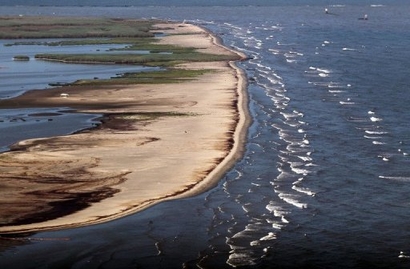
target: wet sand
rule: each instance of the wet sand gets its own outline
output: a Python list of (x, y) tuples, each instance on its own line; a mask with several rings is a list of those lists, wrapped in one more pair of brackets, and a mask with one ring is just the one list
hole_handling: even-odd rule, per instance
[[(97, 87), (64, 87), (47, 90), (32, 91), (13, 99), (0, 101), (1, 107), (70, 107), (80, 112), (104, 114), (103, 124), (96, 128), (70, 135), (21, 141), (13, 146), (11, 151), (0, 154), (0, 234), (30, 232), (75, 227), (108, 221), (137, 212), (164, 200), (196, 195), (214, 186), (242, 155), (250, 118), (247, 109), (246, 81), (243, 73), (232, 61), (184, 63), (180, 68), (205, 69), (213, 70), (191, 80), (177, 84), (125, 85)], [(199, 27), (187, 24), (168, 23), (157, 26), (166, 33), (178, 35), (166, 35), (159, 38), (161, 43), (192, 47), (204, 52), (216, 54), (237, 54), (239, 60), (245, 57), (220, 45), (216, 37)]]

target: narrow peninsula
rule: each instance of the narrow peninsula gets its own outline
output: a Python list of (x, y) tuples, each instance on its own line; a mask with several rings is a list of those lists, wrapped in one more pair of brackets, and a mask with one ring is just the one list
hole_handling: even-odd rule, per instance
[[(160, 67), (157, 71), (124, 74), (111, 79), (80, 80), (48, 89), (33, 89), (15, 98), (0, 100), (0, 111), (7, 108), (69, 107), (76, 113), (92, 113), (102, 115), (99, 126), (67, 135), (25, 140), (12, 145), (9, 151), (0, 154), (0, 234), (13, 234), (76, 227), (108, 221), (137, 212), (164, 200), (196, 195), (214, 186), (243, 154), (246, 132), (250, 120), (248, 110), (245, 75), (234, 63), (246, 57), (222, 45), (216, 36), (199, 26), (184, 23), (122, 19), (107, 19), (23, 17), (1, 17), (0, 22), (0, 39), (28, 39), (46, 43), (48, 38), (59, 39), (55, 45), (63, 46), (75, 42), (80, 46), (86, 42), (91, 44), (104, 43), (128, 44), (122, 53), (85, 55), (37, 54), (35, 60), (80, 63), (128, 64)], [(133, 51), (150, 51), (144, 55)]]

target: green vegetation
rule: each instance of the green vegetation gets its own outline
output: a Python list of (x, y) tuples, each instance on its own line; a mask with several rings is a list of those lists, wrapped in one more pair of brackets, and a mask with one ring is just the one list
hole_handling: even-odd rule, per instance
[[(159, 44), (155, 38), (153, 31), (161, 32), (153, 26), (158, 21), (97, 18), (51, 17), (26, 17), (0, 17), (0, 39), (9, 39), (26, 38), (35, 40), (16, 42), (8, 45), (40, 45), (51, 46), (117, 44), (125, 45), (120, 49), (114, 49), (115, 53), (105, 52), (90, 54), (50, 54), (46, 53), (38, 54), (34, 57), (40, 60), (57, 61), (66, 63), (107, 64), (122, 64), (160, 67), (167, 68), (160, 71), (137, 73), (127, 73), (115, 78), (107, 79), (80, 80), (67, 85), (96, 85), (129, 84), (175, 83), (190, 79), (210, 71), (211, 70), (187, 70), (174, 68), (175, 65), (187, 62), (203, 62), (237, 60), (239, 56), (216, 55), (201, 53), (194, 48), (190, 48)], [(48, 41), (43, 38), (60, 38), (63, 40), (53, 41)], [(15, 56), (22, 60), (23, 56)]]
[(28, 61), (30, 60), (29, 56), (23, 55), (17, 55), (13, 57), (13, 60), (18, 61)]
[(153, 21), (97, 18), (60, 17), (23, 17), (0, 17), (0, 39), (7, 39), (32, 38), (73, 38), (106, 37), (152, 37), (155, 35), (149, 31), (152, 27)]
[(177, 69), (171, 68), (173, 69), (146, 72), (126, 73), (120, 76), (109, 79), (79, 80), (73, 83), (67, 85), (85, 85), (89, 86), (106, 85), (114, 85), (143, 84), (153, 84), (172, 83), (176, 83), (188, 80), (191, 80), (200, 75), (204, 74), (208, 72), (213, 72), (210, 70), (197, 70)]
[(128, 64), (132, 65), (155, 66), (168, 67), (187, 62), (201, 62), (233, 60), (236, 58), (230, 56), (206, 54), (197, 52), (177, 53), (170, 52), (162, 54), (161, 53), (151, 54), (134, 54), (130, 53), (118, 54), (111, 54), (107, 53), (99, 54), (38, 54), (34, 57), (38, 59), (63, 62), (68, 63), (76, 63), (115, 64)]
[(55, 41), (49, 41), (41, 39), (37, 39), (28, 41), (15, 41), (12, 43), (6, 44), (5, 46), (31, 45), (55, 46), (64, 46), (85, 45), (93, 45), (116, 44), (148, 44), (152, 42), (156, 42), (155, 38), (150, 37), (138, 38), (123, 37), (111, 38), (103, 38), (105, 37), (97, 38), (92, 38), (88, 38), (74, 39), (63, 39)]

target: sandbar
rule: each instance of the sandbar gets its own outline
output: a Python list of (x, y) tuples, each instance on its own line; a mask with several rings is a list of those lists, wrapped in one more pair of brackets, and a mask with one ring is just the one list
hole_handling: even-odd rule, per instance
[[(242, 70), (236, 66), (234, 61), (186, 62), (179, 67), (186, 69), (206, 69), (212, 71), (181, 83), (120, 85), (76, 89), (75, 85), (68, 90), (64, 87), (37, 91), (30, 91), (9, 101), (19, 106), (58, 107), (70, 107), (79, 112), (96, 113), (108, 115), (99, 127), (68, 135), (20, 141), (14, 145), (10, 151), (0, 154), (0, 217), (0, 234), (33, 232), (77, 227), (105, 222), (137, 212), (162, 201), (196, 195), (212, 188), (243, 154), (247, 131), (250, 121), (246, 88), (246, 79)], [(166, 34), (159, 37), (161, 43), (195, 48), (199, 51), (223, 55), (237, 55), (239, 60), (244, 60), (245, 56), (222, 45), (216, 36), (199, 26), (183, 23), (165, 22), (155, 25)], [(141, 120), (141, 114), (146, 113), (164, 113), (156, 118)]]

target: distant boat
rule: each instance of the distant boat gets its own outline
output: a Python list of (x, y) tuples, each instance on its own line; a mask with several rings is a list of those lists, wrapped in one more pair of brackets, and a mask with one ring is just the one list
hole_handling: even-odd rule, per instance
[(360, 20), (368, 20), (368, 15), (367, 14), (363, 14), (365, 15), (361, 18), (358, 19)]
[(325, 14), (332, 15), (337, 15), (335, 14), (330, 12), (328, 8), (325, 8), (324, 10)]

